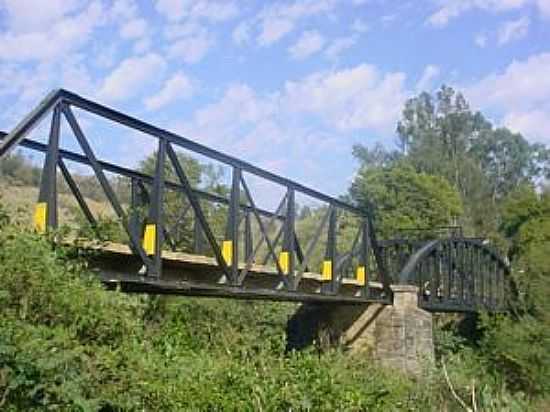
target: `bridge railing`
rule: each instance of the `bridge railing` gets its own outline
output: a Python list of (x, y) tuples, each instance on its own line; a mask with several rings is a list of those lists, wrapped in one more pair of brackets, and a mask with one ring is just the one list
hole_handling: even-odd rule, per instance
[[(97, 221), (67, 165), (67, 161), (89, 166), (124, 229), (131, 252), (141, 260), (143, 267), (139, 274), (152, 278), (163, 278), (163, 254), (166, 249), (178, 250), (182, 235), (191, 240), (191, 251), (196, 254), (212, 255), (221, 274), (220, 287), (244, 287), (251, 271), (258, 270), (257, 266), (271, 264), (279, 281), (277, 288), (288, 292), (332, 296), (341, 294), (343, 285), (351, 278), (359, 288), (349, 299), (388, 301), (391, 297), (390, 283), (385, 262), (376, 238), (371, 217), (368, 213), (344, 202), (240, 160), (81, 97), (65, 90), (58, 90), (53, 92), (11, 132), (3, 137), (0, 147), (0, 160), (17, 146), (45, 153), (38, 200), (34, 214), (36, 230), (44, 232), (58, 227), (58, 173), (62, 176), (90, 225), (96, 227)], [(73, 108), (98, 116), (156, 139), (155, 168), (153, 175), (99, 159), (75, 115)], [(205, 191), (193, 185), (179, 154), (180, 149), (220, 162), (231, 169), (231, 179), (227, 195)], [(276, 209), (272, 211), (259, 207), (249, 183), (252, 176), (282, 187), (283, 195)], [(300, 235), (301, 223), (297, 217), (298, 204), (295, 198), (300, 195), (314, 199), (320, 204), (310, 225), (310, 233), (305, 237)], [(121, 202), (107, 173), (128, 179), (131, 193), (129, 204)], [(64, 118), (82, 153), (61, 149), (59, 144), (61, 125)], [(51, 123), (47, 144), (25, 138), (51, 112)], [(316, 291), (301, 291), (300, 287), (305, 275), (310, 272), (319, 276), (322, 286)], [(168, 216), (166, 205), (167, 196), (176, 196), (180, 199), (175, 216)], [(212, 212), (222, 217), (222, 223), (212, 224)], [(186, 230), (185, 221), (192, 222), (192, 231)], [(168, 179), (167, 170), (176, 178)]]

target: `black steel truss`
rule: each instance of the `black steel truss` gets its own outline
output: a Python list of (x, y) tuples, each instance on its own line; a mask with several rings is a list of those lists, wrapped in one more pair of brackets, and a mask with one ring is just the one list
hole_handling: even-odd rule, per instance
[[(140, 272), (125, 274), (143, 280), (140, 286), (166, 284), (163, 275), (163, 248), (176, 250), (183, 222), (192, 218), (193, 252), (200, 255), (211, 253), (222, 276), (217, 283), (208, 285), (208, 294), (230, 295), (306, 301), (391, 302), (391, 283), (405, 283), (418, 285), (421, 305), (428, 310), (441, 311), (497, 310), (505, 306), (509, 269), (498, 255), (477, 239), (464, 238), (458, 228), (452, 228), (451, 238), (429, 241), (417, 241), (407, 238), (377, 242), (371, 213), (292, 181), (64, 90), (52, 91), (10, 134), (0, 133), (0, 160), (17, 146), (45, 153), (45, 157), (37, 207), (37, 229), (45, 231), (57, 228), (57, 173), (58, 169), (88, 222), (95, 228), (97, 222), (66, 165), (66, 160), (91, 167), (105, 195), (126, 231), (133, 254), (143, 264)], [(155, 172), (150, 175), (98, 159), (73, 112), (74, 107), (146, 134), (158, 142)], [(229, 166), (232, 171), (230, 196), (223, 196), (193, 187), (176, 152), (176, 146)], [(296, 231), (296, 193), (315, 199), (326, 205), (322, 218), (303, 249)], [(247, 182), (247, 174), (284, 187), (284, 195), (274, 212), (258, 208)], [(246, 284), (254, 264), (267, 265), (275, 266), (277, 283), (269, 292)], [(204, 201), (227, 207), (226, 230), (221, 242), (216, 236), (203, 207)], [(354, 215), (358, 223), (353, 241), (346, 251), (338, 247), (338, 227), (343, 213)], [(126, 211), (117, 197), (105, 172), (131, 179), (130, 208)], [(61, 118), (66, 120), (83, 154), (59, 149)], [(171, 227), (168, 223), (164, 202), (167, 191), (178, 193), (185, 202)], [(26, 139), (30, 131), (52, 112), (48, 144)], [(311, 270), (320, 274), (320, 289), (313, 291), (300, 289), (305, 273)], [(343, 295), (342, 286), (351, 273), (361, 287), (353, 296)], [(321, 242), (325, 244), (322, 268), (311, 269), (312, 255)], [(169, 165), (175, 173), (177, 181), (166, 180), (165, 169)], [(258, 255), (264, 245), (268, 250), (263, 258)], [(146, 208), (146, 215), (141, 217), (137, 210)], [(204, 284), (199, 282), (195, 286), (204, 292)], [(254, 223), (259, 230), (255, 234), (252, 228)]]
[[(64, 89), (53, 92), (9, 134), (1, 136), (0, 159), (17, 146), (46, 153), (38, 202), (44, 213), (41, 229), (45, 231), (57, 228), (57, 170), (59, 170), (87, 220), (94, 227), (97, 223), (65, 162), (70, 161), (90, 166), (106, 197), (126, 231), (131, 249), (144, 265), (139, 274), (153, 279), (162, 279), (163, 266), (162, 251), (165, 246), (176, 249), (173, 237), (180, 220), (172, 227), (165, 227), (164, 197), (167, 190), (181, 193), (187, 204), (180, 217), (191, 214), (194, 222), (193, 241), (196, 254), (210, 250), (225, 278), (220, 287), (247, 288), (247, 293), (253, 293), (245, 284), (253, 264), (272, 262), (279, 278), (278, 293), (304, 295), (299, 289), (305, 272), (311, 269), (311, 255), (321, 241), (326, 244), (323, 267), (312, 272), (322, 272), (322, 287), (317, 291), (310, 291), (308, 299), (324, 296), (333, 300), (338, 298), (343, 281), (352, 264), (350, 258), (346, 265), (338, 264), (344, 255), (355, 256), (359, 245), (362, 251), (356, 264), (362, 268), (363, 291), (347, 300), (391, 302), (390, 280), (378, 253), (370, 216), (364, 211), (337, 199), (182, 137), (81, 97)], [(74, 107), (146, 134), (158, 141), (155, 174), (149, 175), (98, 159), (73, 112)], [(231, 194), (227, 197), (193, 188), (176, 153), (175, 147), (180, 147), (232, 167)], [(327, 205), (325, 216), (303, 250), (296, 232), (296, 193), (308, 196)], [(285, 194), (278, 208), (273, 212), (258, 208), (248, 185), (244, 173), (267, 180), (285, 188)], [(361, 223), (353, 252), (337, 252), (338, 217), (344, 212), (355, 215)], [(222, 243), (217, 239), (207, 218), (201, 202), (213, 202), (228, 207), (226, 233)], [(129, 211), (124, 209), (105, 172), (129, 178), (131, 182), (131, 203)], [(66, 120), (83, 154), (60, 149), (58, 144), (61, 117)], [(45, 144), (25, 138), (32, 129), (53, 111), (49, 141)], [(165, 164), (171, 164), (178, 181), (166, 181)], [(383, 292), (374, 294), (371, 290), (372, 280), (382, 285)], [(254, 244), (252, 226), (254, 222), (259, 229), (259, 238)], [(134, 210), (144, 206), (148, 210), (144, 220)], [(257, 255), (263, 245), (267, 246), (267, 255), (262, 259)], [(241, 252), (239, 245), (241, 236), (244, 243), (244, 256), (240, 256)], [(280, 226), (274, 238), (269, 233), (276, 225)], [(368, 251), (374, 251), (372, 260)], [(327, 239), (321, 239), (324, 231)]]

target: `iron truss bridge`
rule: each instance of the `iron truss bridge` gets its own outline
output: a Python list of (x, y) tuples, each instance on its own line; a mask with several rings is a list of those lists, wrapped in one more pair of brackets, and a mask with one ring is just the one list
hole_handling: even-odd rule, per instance
[[(130, 292), (317, 302), (392, 304), (391, 285), (401, 283), (418, 285), (421, 306), (432, 311), (502, 310), (512, 289), (508, 266), (494, 251), (478, 239), (465, 238), (460, 233), (423, 241), (404, 239), (377, 240), (371, 214), (367, 211), (180, 136), (61, 89), (53, 91), (9, 133), (1, 133), (0, 160), (18, 146), (42, 154), (44, 159), (38, 198), (34, 212), (34, 224), (37, 231), (43, 233), (58, 228), (58, 186), (63, 183), (70, 192), (91, 229), (96, 230), (100, 225), (72, 172), (70, 165), (91, 168), (104, 195), (116, 215), (124, 240), (97, 243), (74, 238), (83, 249), (92, 250), (91, 264), (106, 286)], [(84, 116), (87, 124), (93, 119), (147, 137), (155, 146), (155, 166), (147, 173), (101, 159), (82, 126)], [(191, 174), (189, 154), (215, 162), (230, 170), (230, 183), (218, 190), (201, 186)], [(259, 207), (256, 201), (280, 192), (279, 205), (273, 210)], [(49, 120), (45, 142), (28, 138), (45, 119)], [(61, 134), (69, 134), (77, 150), (68, 150), (60, 145)], [(124, 200), (114, 182), (126, 183), (128, 195)], [(131, 155), (137, 146), (128, 145), (127, 150)], [(280, 190), (262, 189), (267, 184)], [(297, 202), (297, 197), (310, 199), (302, 203)], [(316, 203), (315, 209), (303, 206), (312, 203)]]

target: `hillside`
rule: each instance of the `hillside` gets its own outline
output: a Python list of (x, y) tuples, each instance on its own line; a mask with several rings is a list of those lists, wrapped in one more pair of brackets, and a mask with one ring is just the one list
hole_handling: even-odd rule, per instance
[[(0, 197), (8, 213), (12, 216), (16, 216), (22, 222), (31, 222), (38, 196), (38, 187), (19, 185), (10, 185), (0, 182)], [(58, 197), (59, 219), (61, 224), (70, 224), (74, 222), (75, 215), (79, 213), (79, 207), (73, 195), (64, 193), (60, 193)], [(115, 215), (111, 207), (106, 203), (91, 199), (88, 197), (86, 201), (90, 209), (94, 215), (99, 216), (111, 217)]]

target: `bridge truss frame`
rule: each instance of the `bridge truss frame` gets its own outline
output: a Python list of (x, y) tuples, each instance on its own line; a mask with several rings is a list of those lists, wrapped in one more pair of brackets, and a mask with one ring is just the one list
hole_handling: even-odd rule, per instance
[[(508, 264), (481, 239), (464, 237), (456, 228), (450, 237), (424, 241), (407, 239), (377, 240), (371, 213), (245, 162), (59, 88), (52, 92), (8, 134), (0, 132), (0, 160), (18, 146), (44, 153), (45, 157), (35, 217), (35, 226), (40, 233), (57, 228), (57, 171), (61, 174), (88, 222), (95, 228), (97, 222), (78, 186), (66, 165), (68, 161), (90, 166), (104, 193), (127, 233), (132, 254), (140, 259), (145, 271), (131, 275), (150, 285), (161, 284), (163, 280), (163, 250), (165, 243), (175, 250), (174, 238), (179, 220), (171, 227), (166, 226), (163, 202), (167, 190), (181, 193), (188, 202), (178, 219), (193, 213), (193, 250), (200, 255), (209, 247), (224, 278), (215, 285), (196, 284), (206, 295), (318, 302), (357, 303), (375, 302), (388, 304), (392, 302), (391, 282), (398, 283), (413, 284), (419, 287), (419, 305), (427, 310), (438, 312), (497, 311), (507, 308), (507, 297), (516, 295)], [(151, 175), (97, 159), (73, 111), (74, 107), (158, 139), (155, 173)], [(231, 188), (229, 198), (193, 187), (176, 153), (176, 148), (181, 148), (231, 167)], [(296, 233), (296, 193), (307, 195), (327, 205), (313, 237), (303, 249)], [(283, 187), (285, 192), (275, 212), (257, 207), (244, 173), (255, 176)], [(261, 264), (273, 263), (280, 284), (275, 288), (245, 288), (245, 282), (264, 242), (268, 250)], [(322, 285), (317, 292), (305, 292), (299, 288), (313, 251), (325, 229), (327, 234), (323, 265), (321, 272)], [(219, 244), (201, 206), (201, 200), (226, 205), (228, 211), (224, 241)], [(336, 248), (338, 219), (343, 212), (354, 214), (360, 223), (350, 249), (339, 253)], [(131, 208), (127, 214), (117, 197), (105, 172), (131, 179)], [(61, 149), (59, 145), (61, 118), (66, 120), (83, 154)], [(31, 130), (52, 112), (48, 144), (26, 139)], [(343, 295), (341, 291), (345, 274), (354, 269), (361, 290), (353, 295)], [(144, 223), (133, 209), (147, 205), (147, 216)], [(254, 243), (251, 229), (253, 220), (259, 228), (260, 240)], [(167, 180), (165, 165), (171, 165), (178, 181)], [(274, 237), (270, 237), (269, 232), (275, 221), (281, 224)]]
[[(250, 164), (67, 91), (60, 89), (52, 92), (8, 134), (4, 133), (0, 147), (0, 160), (18, 146), (45, 153), (45, 158), (34, 225), (42, 232), (57, 228), (57, 169), (61, 173), (87, 220), (94, 227), (97, 223), (81, 192), (70, 173), (65, 160), (87, 165), (91, 167), (111, 206), (122, 223), (127, 234), (132, 252), (140, 258), (146, 270), (144, 278), (162, 280), (162, 250), (165, 242), (170, 242), (172, 228), (164, 227), (163, 199), (167, 189), (182, 193), (189, 202), (189, 207), (195, 215), (195, 249), (204, 249), (204, 244), (211, 248), (218, 266), (224, 274), (224, 282), (214, 287), (225, 293), (237, 293), (241, 289), (261, 244), (267, 244), (268, 255), (264, 260), (272, 259), (283, 288), (276, 290), (247, 290), (246, 297), (275, 298), (280, 295), (286, 300), (362, 303), (369, 302), (391, 303), (392, 295), (390, 281), (376, 237), (371, 213)], [(149, 175), (98, 159), (71, 108), (76, 108), (138, 131), (157, 139), (158, 145), (155, 174)], [(229, 198), (193, 188), (177, 156), (175, 147), (179, 147), (225, 164), (232, 169), (231, 189)], [(314, 236), (304, 250), (299, 243), (295, 230), (296, 210), (295, 195), (299, 192), (328, 205)], [(117, 174), (131, 179), (132, 206), (137, 205), (143, 197), (149, 198), (149, 209), (144, 231), (135, 216), (128, 216), (118, 199), (105, 173)], [(243, 171), (284, 187), (286, 192), (276, 211), (272, 212), (257, 207), (244, 176)], [(318, 294), (299, 292), (298, 287), (304, 274), (308, 269), (308, 260), (324, 229), (328, 232), (322, 271), (323, 284)], [(356, 215), (361, 221), (351, 249), (338, 257), (336, 248), (338, 214), (343, 211)], [(200, 205), (201, 200), (224, 204), (229, 208), (225, 240), (220, 247)], [(352, 257), (358, 258), (357, 276), (363, 287), (358, 296), (340, 296), (339, 291), (343, 281), (343, 268), (349, 269)], [(81, 149), (83, 154), (60, 149), (59, 145), (62, 116), (66, 120)], [(26, 138), (31, 130), (52, 112), (52, 117), (48, 145)], [(245, 266), (239, 268), (239, 225), (244, 221)], [(252, 218), (258, 223), (262, 239), (254, 245), (250, 228)], [(267, 228), (276, 220), (284, 222), (274, 240), (270, 238)], [(164, 164), (171, 164), (177, 177), (178, 182), (166, 181)], [(376, 276), (380, 286), (373, 288), (367, 270), (376, 267)], [(275, 252), (275, 246), (281, 240), (283, 251), (278, 257)], [(151, 186), (150, 194), (144, 185)], [(267, 226), (262, 218), (269, 218)]]

